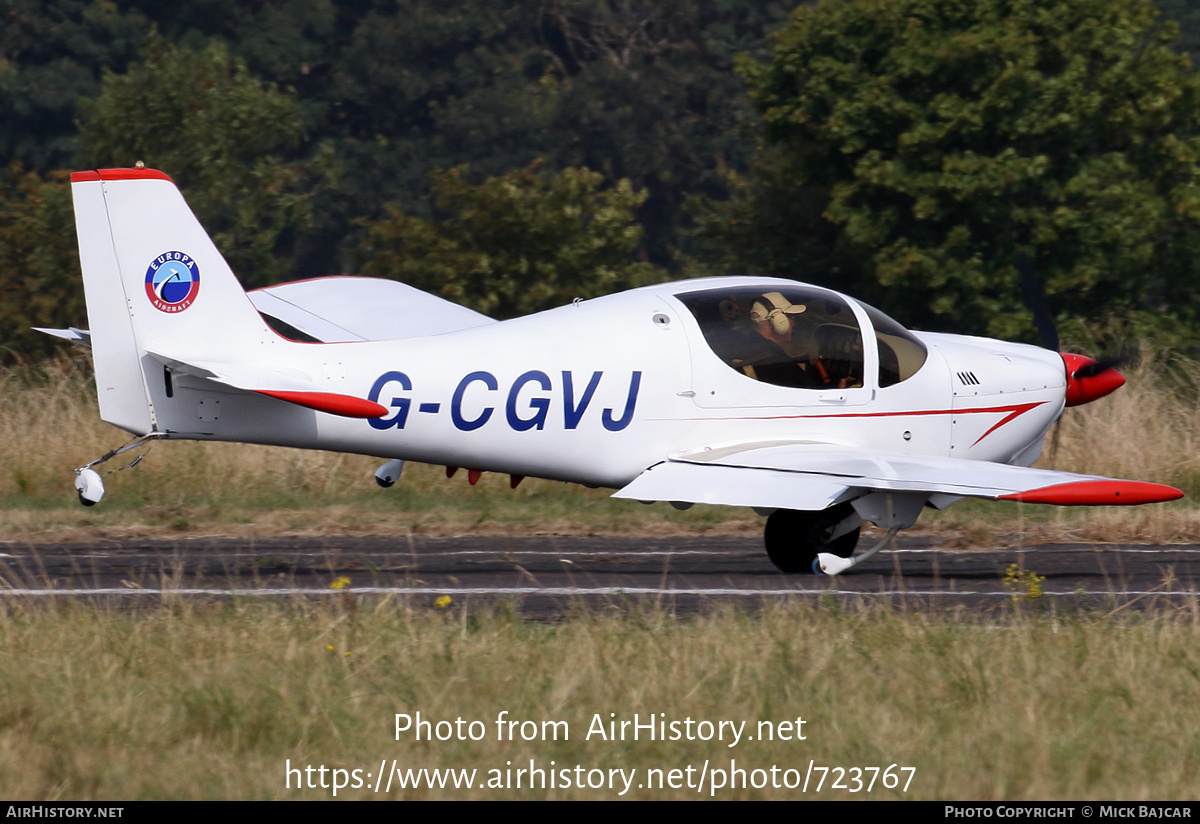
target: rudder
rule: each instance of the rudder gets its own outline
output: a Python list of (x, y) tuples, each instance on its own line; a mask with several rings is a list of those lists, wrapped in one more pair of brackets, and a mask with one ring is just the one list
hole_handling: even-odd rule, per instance
[(168, 354), (183, 361), (198, 356), (209, 361), (235, 361), (273, 337), (225, 261), (167, 174), (148, 169), (112, 169), (72, 173), (72, 190), (101, 418), (139, 436), (159, 429), (148, 381), (158, 380), (163, 370), (162, 360), (151, 355)]

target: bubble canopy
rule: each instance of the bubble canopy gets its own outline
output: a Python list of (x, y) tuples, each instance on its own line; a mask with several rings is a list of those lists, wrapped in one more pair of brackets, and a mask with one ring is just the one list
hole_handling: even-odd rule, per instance
[(741, 285), (728, 288), (681, 292), (675, 296), (694, 316), (710, 348), (726, 365), (750, 378), (774, 385), (803, 389), (855, 388), (864, 386), (864, 339), (874, 337), (879, 356), (878, 386), (883, 388), (903, 382), (920, 370), (927, 358), (927, 348), (917, 337), (879, 310), (860, 303), (873, 328), (862, 329), (847, 299), (837, 293), (801, 284), (765, 288)]

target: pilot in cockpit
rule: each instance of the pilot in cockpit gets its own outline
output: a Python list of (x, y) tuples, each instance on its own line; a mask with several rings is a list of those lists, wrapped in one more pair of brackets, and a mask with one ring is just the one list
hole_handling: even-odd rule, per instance
[(817, 340), (819, 330), (832, 331), (834, 327), (828, 324), (819, 325), (820, 321), (806, 322), (799, 317), (807, 311), (806, 304), (794, 304), (779, 292), (767, 292), (753, 302), (749, 315), (755, 330), (761, 337), (779, 346), (805, 376), (803, 382), (790, 384), (818, 388), (844, 388), (861, 384), (849, 371), (840, 360), (832, 360), (829, 342), (822, 346)]
[(717, 307), (722, 323), (708, 329), (708, 340), (725, 362), (752, 378), (782, 386), (805, 388), (816, 388), (829, 385), (808, 369), (811, 332), (807, 324), (798, 324), (803, 328), (797, 328), (796, 318), (807, 310), (805, 305), (791, 303), (779, 291), (751, 296), (734, 294), (720, 301)]
[(756, 332), (764, 338), (780, 346), (790, 358), (807, 361), (809, 354), (808, 340), (796, 340), (803, 336), (797, 334), (796, 317), (806, 311), (807, 307), (802, 304), (794, 304), (789, 301), (779, 292), (768, 292), (752, 303), (749, 316)]
[(861, 333), (848, 306), (837, 297), (798, 287), (794, 289), (766, 292), (743, 290), (693, 292), (678, 296), (694, 315), (710, 348), (728, 366), (752, 379), (779, 386), (806, 389), (852, 388), (863, 386), (863, 350)]

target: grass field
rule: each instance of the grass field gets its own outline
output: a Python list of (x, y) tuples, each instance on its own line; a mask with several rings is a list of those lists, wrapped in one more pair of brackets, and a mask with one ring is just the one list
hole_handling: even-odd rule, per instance
[[(783, 604), (689, 616), (616, 599), (603, 608), (580, 606), (552, 624), (521, 620), (518, 604), (491, 606), (455, 601), (432, 611), (391, 596), (202, 601), (168, 597), (160, 604), (119, 608), (68, 600), (0, 599), (0, 791), (9, 798), (67, 800), (328, 798), (339, 781), (338, 798), (825, 798), (1193, 800), (1199, 774), (1200, 613), (1151, 603), (1135, 614), (1098, 603), (1063, 610), (1036, 599), (1021, 599), (997, 612)], [(108, 476), (109, 497), (98, 508), (80, 508), (71, 489), (72, 468), (126, 440), (97, 419), (87, 368), (64, 360), (47, 368), (0, 373), (0, 539), (33, 542), (121, 535), (430, 532), (686, 533), (714, 530), (758, 533), (762, 520), (743, 510), (698, 506), (687, 512), (610, 500), (606, 491), (528, 480), (515, 491), (491, 475), (474, 488), (434, 467), (411, 466), (395, 489), (378, 490), (371, 478), (373, 459), (224, 444), (157, 443), (138, 467)], [(1192, 496), (1197, 488), (1196, 408), (1187, 391), (1166, 391), (1169, 380), (1145, 366), (1114, 397), (1067, 413), (1054, 462), (1058, 468), (1173, 483)], [(1200, 511), (1188, 501), (1133, 509), (1076, 510), (966, 502), (921, 522), (957, 546), (988, 543), (1004, 532), (1028, 540), (1200, 541)], [(597, 723), (632, 721), (634, 715), (681, 723), (694, 739), (611, 741), (587, 733)], [(471, 789), (439, 788), (398, 786), (410, 769), (475, 770)], [(468, 736), (429, 741), (396, 731), (396, 716), (417, 714)], [(496, 719), (519, 721), (514, 740), (499, 740)], [(723, 740), (698, 740), (703, 721), (723, 732)], [(391, 790), (374, 789), (381, 766), (392, 778)], [(529, 789), (531, 759), (535, 779), (556, 785)]]
[[(1057, 615), (1021, 607), (981, 622), (978, 616), (795, 605), (677, 619), (667, 611), (617, 603), (546, 625), (521, 621), (512, 609), (451, 604), (443, 611), (411, 610), (403, 600), (363, 598), (327, 601), (173, 603), (131, 611), (0, 601), (0, 785), (9, 799), (329, 798), (338, 768), (339, 798), (845, 798), (1001, 800), (1193, 800), (1200, 777), (1200, 704), (1200, 617), (1193, 610), (1113, 615), (1102, 609)], [(401, 787), (394, 772), (391, 791), (367, 788), (383, 763), (386, 770), (476, 770), (471, 788)], [(627, 740), (604, 740), (596, 731), (636, 715), (678, 724), (679, 740)], [(531, 761), (536, 768), (571, 771), (553, 787), (514, 783)], [(398, 737), (396, 714), (416, 718), (432, 723), (418, 742), (411, 722)], [(821, 790), (809, 764), (848, 771), (827, 773)], [(739, 740), (720, 722), (745, 723)], [(519, 726), (497, 728), (502, 712)]]

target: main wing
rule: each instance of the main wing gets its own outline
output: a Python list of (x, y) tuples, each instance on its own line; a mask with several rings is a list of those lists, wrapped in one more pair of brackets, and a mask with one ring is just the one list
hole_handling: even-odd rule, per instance
[(1165, 485), (954, 458), (873, 451), (829, 444), (791, 443), (739, 445), (727, 448), (678, 453), (649, 468), (613, 496), (644, 501), (669, 501), (817, 511), (867, 493), (885, 491), (928, 494), (947, 504), (963, 496), (1062, 505), (1132, 505), (1173, 500), (1182, 497), (1182, 491)]
[(248, 296), (260, 314), (277, 319), (320, 342), (408, 339), (462, 330), (496, 322), (489, 317), (403, 283), (384, 279), (353, 277), (329, 277), (310, 280), (289, 282), (248, 292)]

